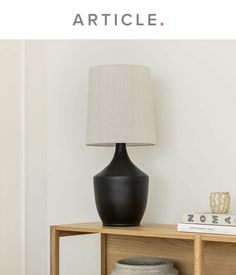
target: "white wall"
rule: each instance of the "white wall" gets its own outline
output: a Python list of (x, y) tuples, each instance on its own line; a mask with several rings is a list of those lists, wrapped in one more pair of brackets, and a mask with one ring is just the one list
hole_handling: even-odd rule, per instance
[(26, 254), (25, 269), (26, 275), (44, 275), (47, 271), (47, 259), (46, 255), (47, 247), (47, 238), (49, 234), (47, 223), (47, 177), (46, 173), (47, 169), (47, 161), (46, 159), (47, 149), (46, 145), (47, 141), (47, 100), (46, 96), (47, 90), (47, 63), (46, 46), (44, 42), (36, 41), (27, 41), (25, 45), (25, 106), (26, 120), (25, 124), (26, 154), (25, 160), (26, 164), (25, 197), (25, 206), (26, 210), (25, 217), (25, 231), (26, 239), (25, 248)]
[(0, 43), (0, 274), (12, 275), (16, 275), (20, 274), (21, 264), (21, 255), (22, 250), (21, 235), (22, 231), (21, 224), (21, 203), (20, 196), (22, 184), (22, 171), (21, 167), (22, 153), (21, 148), (22, 138), (21, 126), (22, 120), (21, 111), (22, 77), (22, 43), (18, 41), (5, 41)]
[(11, 41), (7, 41), (0, 43), (0, 76), (0, 135), (0, 274), (8, 274), (10, 275), (19, 274), (20, 266), (20, 255), (21, 249), (20, 236), (21, 232), (20, 221), (20, 211), (21, 173), (21, 166), (20, 162), (21, 158), (21, 131), (20, 127), (21, 123), (21, 101), (20, 97), (22, 85), (22, 47), (21, 42)]
[(29, 41), (26, 43), (23, 41), (0, 41), (0, 155), (0, 274), (9, 275), (42, 275), (47, 273), (47, 238), (48, 234), (46, 204), (46, 93), (46, 57), (44, 49), (45, 43)]
[[(113, 148), (85, 147), (85, 134), (88, 70), (92, 65), (118, 63), (142, 64), (151, 67), (154, 84), (157, 132), (157, 145), (150, 147), (129, 148), (129, 153), (132, 160), (150, 176), (150, 189), (148, 206), (143, 221), (163, 223), (177, 223), (184, 211), (209, 211), (208, 198), (211, 191), (230, 191), (232, 198), (232, 209), (236, 209), (235, 169), (236, 157), (236, 69), (236, 41), (102, 41), (26, 41), (25, 88), (26, 96), (26, 161), (27, 167), (26, 172), (26, 275), (45, 274), (47, 269), (49, 275), (49, 261), (46, 267), (46, 246), (49, 253), (49, 224), (69, 223), (98, 220), (93, 194), (92, 177), (110, 161), (113, 153)], [(61, 275), (71, 274), (99, 275), (99, 238), (94, 236), (62, 238)], [(1, 142), (1, 149), (4, 153), (1, 157), (1, 167), (7, 163), (6, 159), (17, 159), (19, 131), (17, 121), (19, 111), (11, 104), (19, 102), (18, 94), (13, 91), (12, 97), (1, 90), (1, 94), (8, 99), (5, 104), (1, 103), (1, 120), (5, 119), (5, 130), (13, 126), (13, 148), (7, 135)], [(9, 191), (6, 179), (14, 177), (14, 192), (19, 192), (17, 186), (18, 174), (13, 174), (9, 165), (5, 178), (1, 179), (1, 193)], [(3, 206), (10, 204), (6, 221), (12, 223), (17, 221), (9, 219), (16, 204), (9, 192)], [(13, 74), (15, 80), (13, 89), (19, 81), (17, 71), (14, 75), (10, 69), (6, 71), (10, 80)], [(12, 270), (4, 275), (19, 275)], [(17, 172), (19, 163), (15, 163), (14, 168)], [(6, 139), (9, 145), (4, 147)], [(13, 120), (6, 120), (9, 115)], [(16, 260), (19, 255), (13, 254)], [(0, 85), (5, 85), (2, 79)]]

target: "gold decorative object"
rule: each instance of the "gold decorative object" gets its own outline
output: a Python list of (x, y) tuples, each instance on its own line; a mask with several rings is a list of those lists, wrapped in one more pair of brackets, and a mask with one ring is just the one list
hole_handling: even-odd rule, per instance
[(229, 192), (212, 192), (210, 195), (210, 206), (212, 213), (217, 214), (224, 214), (229, 212), (230, 204), (230, 196)]

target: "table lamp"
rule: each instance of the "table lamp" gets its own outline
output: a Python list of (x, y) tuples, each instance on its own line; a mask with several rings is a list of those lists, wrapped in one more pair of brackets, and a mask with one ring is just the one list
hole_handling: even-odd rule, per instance
[(90, 69), (89, 82), (86, 144), (96, 146), (114, 146), (116, 147), (113, 159), (101, 172), (94, 176), (94, 190), (97, 209), (104, 226), (139, 226), (146, 208), (148, 193), (148, 176), (132, 163), (127, 153), (126, 146), (155, 145), (155, 132), (154, 109), (151, 78), (150, 69), (144, 66), (118, 64), (120, 65), (103, 65), (94, 67)]

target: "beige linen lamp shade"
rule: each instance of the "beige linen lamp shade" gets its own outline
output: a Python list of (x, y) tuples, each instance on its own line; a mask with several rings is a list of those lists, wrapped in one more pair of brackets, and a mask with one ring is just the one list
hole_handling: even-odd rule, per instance
[(128, 145), (151, 145), (155, 144), (155, 132), (154, 109), (150, 69), (144, 66), (134, 65), (102, 65), (90, 69), (89, 82), (88, 107), (87, 120), (87, 128), (86, 145), (111, 146), (117, 143), (125, 143)]

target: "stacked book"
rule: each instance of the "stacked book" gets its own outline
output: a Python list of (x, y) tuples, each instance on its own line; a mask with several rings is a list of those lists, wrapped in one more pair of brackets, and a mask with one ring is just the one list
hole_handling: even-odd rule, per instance
[(236, 213), (226, 214), (201, 213), (187, 213), (182, 215), (182, 222), (178, 224), (177, 229), (178, 227), (178, 231), (187, 232), (204, 233), (217, 234), (236, 235)]

